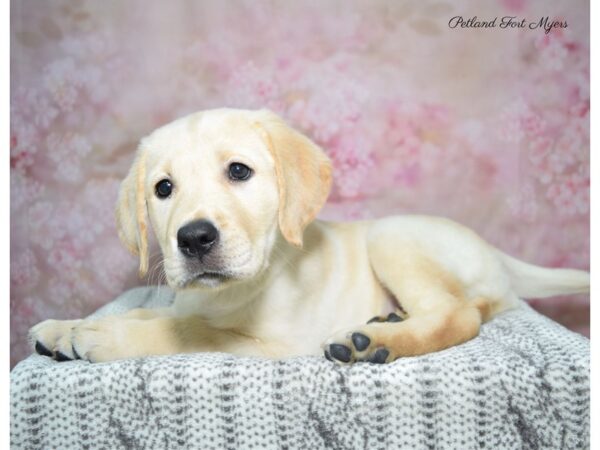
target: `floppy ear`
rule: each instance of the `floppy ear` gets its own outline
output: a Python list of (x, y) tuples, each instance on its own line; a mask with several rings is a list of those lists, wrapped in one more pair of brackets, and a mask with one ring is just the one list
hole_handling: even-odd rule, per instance
[(140, 260), (139, 273), (141, 278), (147, 273), (148, 267), (148, 247), (146, 214), (145, 181), (145, 154), (140, 146), (132, 166), (127, 176), (122, 182), (120, 186), (116, 211), (117, 226), (120, 239), (132, 254), (139, 255)]
[(293, 129), (275, 114), (264, 110), (259, 113), (265, 117), (256, 124), (274, 159), (279, 195), (279, 226), (282, 234), (288, 242), (301, 248), (304, 229), (316, 216), (328, 197), (331, 186), (331, 163), (321, 148), (305, 136)]

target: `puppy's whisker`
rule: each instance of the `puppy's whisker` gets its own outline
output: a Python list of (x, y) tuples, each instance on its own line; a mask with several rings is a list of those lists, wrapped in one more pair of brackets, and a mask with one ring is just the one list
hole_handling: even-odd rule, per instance
[(154, 300), (160, 296), (163, 283), (166, 284), (166, 275), (164, 269), (165, 258), (161, 258), (152, 268), (151, 273), (148, 280), (148, 285), (153, 285), (152, 280), (156, 276), (156, 288), (154, 292)]
[[(165, 259), (161, 257), (151, 268), (149, 274), (146, 281), (146, 286), (150, 286), (154, 285), (153, 281), (156, 276), (156, 281), (160, 286), (160, 279), (163, 274), (164, 263)], [(160, 253), (155, 253), (156, 256)]]
[(150, 269), (146, 278), (146, 286), (150, 286), (153, 284), (152, 281), (154, 274), (156, 270), (156, 265), (152, 265)]

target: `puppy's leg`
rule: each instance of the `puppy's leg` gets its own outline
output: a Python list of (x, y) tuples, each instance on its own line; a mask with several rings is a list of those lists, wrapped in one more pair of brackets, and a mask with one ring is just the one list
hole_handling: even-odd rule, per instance
[(480, 298), (469, 301), (465, 298), (464, 288), (459, 281), (416, 247), (407, 244), (400, 249), (388, 245), (376, 247), (370, 254), (372, 266), (378, 279), (398, 300), (407, 314), (407, 319), (400, 321), (374, 322), (337, 333), (326, 342), (324, 348), (326, 357), (342, 363), (350, 363), (356, 361), (368, 361), (376, 363), (390, 362), (399, 357), (419, 355), (444, 349), (464, 342), (478, 335), (482, 321), (489, 312), (489, 302), (485, 299)]
[[(86, 322), (91, 322), (95, 319), (80, 319), (78, 320), (47, 320), (39, 323), (30, 329), (29, 333), (29, 339), (34, 350), (39, 354), (52, 357), (60, 361), (72, 360), (78, 357), (73, 351), (71, 344), (71, 333), (74, 328)], [(122, 319), (138, 319), (142, 320), (171, 315), (169, 308), (136, 308), (118, 316), (110, 316)]]
[(117, 317), (128, 319), (138, 319), (143, 320), (156, 318), (161, 317), (166, 317), (174, 315), (172, 309), (167, 307), (168, 308), (136, 308), (128, 311)]
[(261, 342), (237, 330), (224, 330), (211, 327), (204, 319), (198, 316), (177, 317), (170, 315), (161, 315), (161, 310), (133, 310), (121, 316), (109, 316), (94, 320), (60, 321), (45, 321), (31, 329), (30, 335), (38, 353), (53, 357), (59, 361), (75, 359), (83, 359), (93, 362), (102, 362), (144, 356), (209, 351), (217, 351), (253, 355), (261, 355), (265, 353)]
[(390, 362), (402, 356), (414, 356), (437, 351), (462, 343), (474, 337), (478, 334), (481, 321), (481, 315), (479, 309), (472, 305), (465, 304), (461, 306), (440, 309), (423, 314), (414, 315), (401, 322), (374, 322), (337, 333), (325, 343), (325, 353), (328, 358), (344, 363), (349, 363), (357, 361), (366, 361), (376, 363), (383, 363)]
[(71, 334), (71, 345), (80, 358), (93, 362), (102, 362), (144, 356), (211, 351), (234, 353), (249, 355), (262, 355), (262, 343), (238, 330), (232, 329), (220, 329), (212, 327), (200, 316), (175, 317), (171, 316), (146, 319), (125, 319), (118, 317), (109, 317), (95, 321), (85, 322), (75, 327)]

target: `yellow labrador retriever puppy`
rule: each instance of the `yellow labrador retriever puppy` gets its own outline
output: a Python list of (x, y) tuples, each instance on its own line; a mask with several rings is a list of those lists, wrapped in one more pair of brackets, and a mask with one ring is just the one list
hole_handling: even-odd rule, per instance
[(44, 321), (31, 329), (31, 340), (37, 352), (60, 360), (80, 358), (94, 362), (153, 355), (211, 351), (276, 358), (320, 354), (339, 363), (367, 362), (384, 363), (403, 357), (438, 351), (477, 337), (481, 324), (518, 303), (519, 297), (537, 297), (589, 291), (589, 274), (582, 271), (534, 267), (504, 254), (464, 227), (447, 219), (421, 216), (400, 216), (354, 223), (332, 223), (313, 220), (327, 199), (331, 183), (330, 161), (319, 147), (267, 110), (216, 109), (193, 114), (163, 126), (141, 141), (133, 166), (121, 187), (117, 210), (120, 237), (129, 250), (139, 255), (141, 275), (148, 271), (148, 228), (152, 227), (163, 253), (166, 278), (177, 294), (172, 306), (163, 310), (140, 309), (96, 320)]

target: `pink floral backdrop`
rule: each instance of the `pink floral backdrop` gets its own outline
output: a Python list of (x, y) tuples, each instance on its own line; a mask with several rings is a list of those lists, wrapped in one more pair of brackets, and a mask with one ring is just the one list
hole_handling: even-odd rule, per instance
[[(335, 186), (322, 217), (336, 219), (372, 218), (395, 213), (426, 213), (446, 216), (467, 224), (501, 249), (528, 261), (547, 266), (589, 268), (589, 4), (585, 1), (373, 1), (154, 1), (14, 0), (12, 4), (11, 57), (11, 364), (27, 356), (26, 332), (31, 325), (48, 318), (76, 318), (88, 314), (131, 286), (160, 282), (160, 267), (156, 266), (147, 280), (136, 280), (136, 262), (118, 242), (113, 213), (118, 185), (130, 164), (137, 141), (154, 128), (184, 114), (201, 109), (223, 106), (273, 109), (324, 147), (335, 164)], [(579, 296), (533, 302), (535, 307), (580, 333), (589, 334), (589, 296)], [(450, 17), (489, 19), (510, 15), (536, 22), (544, 16), (568, 22), (566, 27), (551, 30), (448, 28)]]

